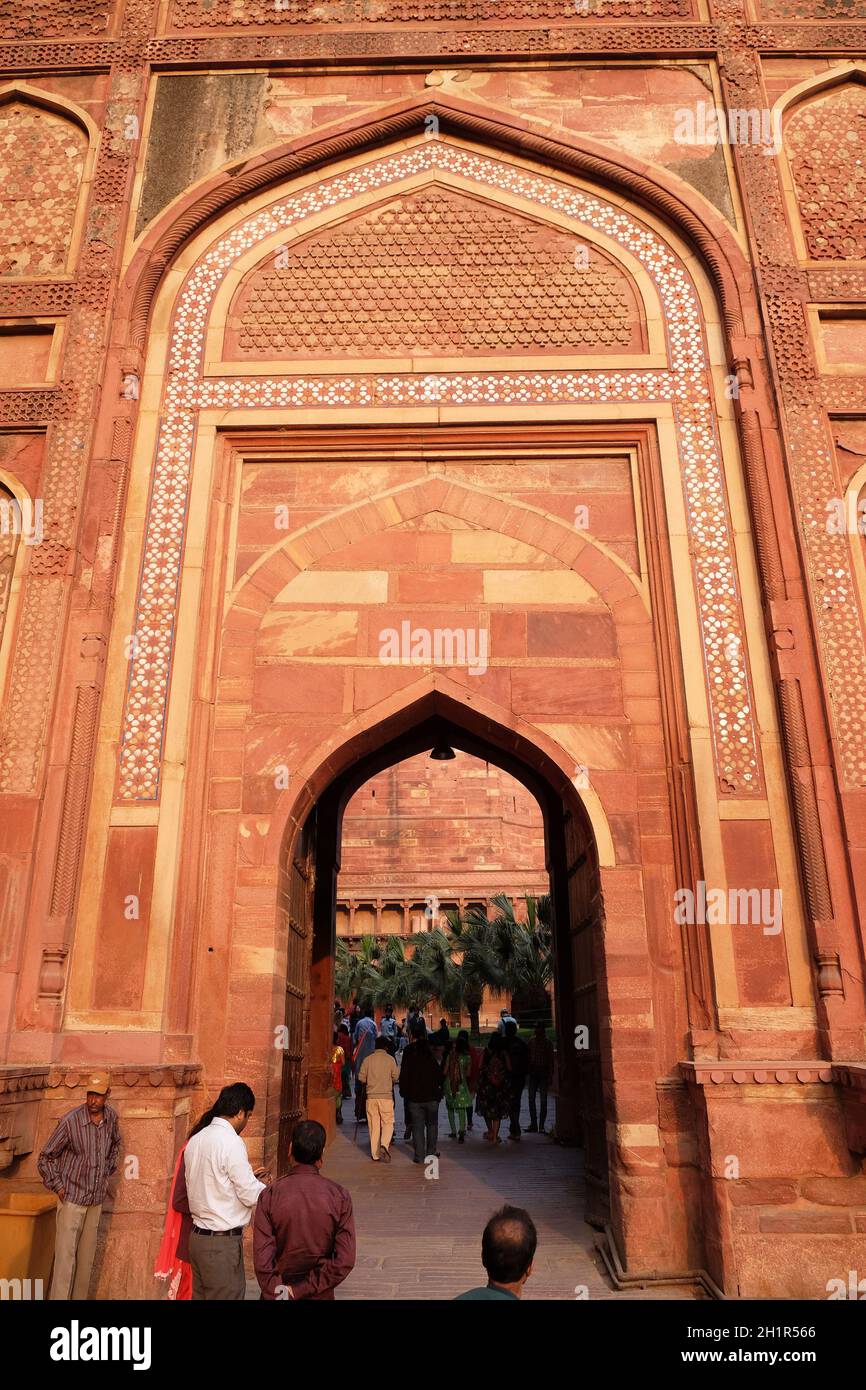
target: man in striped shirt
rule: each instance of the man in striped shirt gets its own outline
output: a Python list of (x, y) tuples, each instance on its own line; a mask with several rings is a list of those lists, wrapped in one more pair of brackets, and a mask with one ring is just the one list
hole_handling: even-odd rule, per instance
[(38, 1157), (38, 1170), (46, 1187), (58, 1195), (54, 1270), (49, 1298), (53, 1300), (82, 1300), (87, 1298), (101, 1211), (109, 1180), (116, 1169), (120, 1147), (120, 1135), (117, 1112), (106, 1103), (111, 1081), (106, 1072), (92, 1072), (86, 1077), (86, 1102), (64, 1115)]

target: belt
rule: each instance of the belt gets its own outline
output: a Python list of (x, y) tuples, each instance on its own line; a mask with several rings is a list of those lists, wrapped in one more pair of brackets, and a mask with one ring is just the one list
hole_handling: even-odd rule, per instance
[(211, 1237), (218, 1236), (233, 1236), (242, 1235), (245, 1229), (243, 1226), (233, 1228), (226, 1230), (215, 1231), (201, 1228), (193, 1224), (192, 1230), (194, 1234)]

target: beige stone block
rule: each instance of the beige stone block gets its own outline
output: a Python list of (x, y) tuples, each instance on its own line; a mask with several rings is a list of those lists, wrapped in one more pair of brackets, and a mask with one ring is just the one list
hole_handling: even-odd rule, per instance
[(574, 756), (575, 762), (586, 766), (591, 780), (592, 770), (620, 770), (630, 765), (628, 729), (620, 727), (602, 727), (595, 725), (559, 724), (542, 723), (537, 726)]
[(233, 973), (237, 975), (261, 975), (268, 976), (272, 974), (275, 968), (275, 953), (273, 948), (257, 946), (241, 946), (235, 945), (232, 950), (231, 961)]
[(544, 553), (521, 541), (493, 531), (466, 531), (454, 533), (452, 540), (452, 561), (457, 564), (493, 564), (544, 565), (549, 559)]
[(272, 657), (313, 654), (325, 655), (337, 648), (345, 652), (346, 644), (353, 642), (358, 630), (358, 612), (345, 610), (331, 611), (298, 610), (289, 612), (271, 611), (264, 615), (258, 645), (260, 655)]
[(484, 602), (510, 604), (565, 604), (591, 606), (600, 608), (604, 606), (597, 593), (581, 576), (569, 570), (557, 570), (537, 572), (518, 570), (495, 570), (483, 572)]
[(279, 593), (273, 601), (277, 604), (300, 603), (346, 603), (382, 604), (387, 600), (388, 586), (388, 574), (384, 571), (346, 571), (306, 570), (296, 576)]

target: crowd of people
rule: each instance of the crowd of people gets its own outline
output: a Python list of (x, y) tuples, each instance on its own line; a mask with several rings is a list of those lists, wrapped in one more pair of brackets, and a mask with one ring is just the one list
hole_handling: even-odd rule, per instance
[[(350, 1192), (320, 1173), (327, 1134), (321, 1123), (305, 1120), (295, 1125), (288, 1153), (289, 1172), (275, 1181), (268, 1170), (252, 1170), (242, 1134), (254, 1110), (252, 1088), (241, 1082), (226, 1086), (191, 1131), (176, 1160), (167, 1216), (155, 1274), (166, 1281), (168, 1298), (213, 1301), (243, 1299), (246, 1295), (243, 1243), (246, 1226), (253, 1220), (253, 1263), (263, 1299), (330, 1299), (355, 1264), (355, 1229)], [(370, 1010), (345, 1010), (337, 1003), (331, 1065), (339, 1123), (344, 1099), (354, 1097), (356, 1123), (367, 1127), (372, 1161), (390, 1163), (395, 1123), (394, 1087), (403, 1099), (404, 1140), (413, 1144), (415, 1164), (438, 1155), (440, 1107), (444, 1098), (451, 1139), (464, 1144), (476, 1114), (484, 1120), (483, 1138), (492, 1145), (501, 1143), (500, 1125), (509, 1120), (508, 1138), (519, 1142), (522, 1097), (528, 1086), (530, 1133), (544, 1133), (555, 1054), (541, 1023), (528, 1043), (519, 1036), (517, 1022), (505, 1009), (485, 1048), (473, 1046), (465, 1029), (452, 1038), (445, 1018), (432, 1033), (419, 1011), (410, 1011), (401, 1024), (387, 1008), (378, 1026)], [(108, 1103), (110, 1076), (97, 1070), (88, 1077), (85, 1103), (64, 1115), (38, 1157), (43, 1183), (58, 1196), (55, 1256), (50, 1299), (85, 1299), (88, 1294), (102, 1205), (122, 1148), (118, 1114)], [(531, 1271), (537, 1236), (527, 1212), (507, 1206), (490, 1218), (481, 1246), (489, 1284), (460, 1298), (518, 1298)]]
[(342, 1106), (354, 1093), (355, 1123), (368, 1125), (372, 1161), (390, 1162), (396, 1124), (394, 1087), (403, 1101), (404, 1141), (414, 1145), (414, 1163), (422, 1164), (432, 1155), (437, 1155), (440, 1105), (444, 1098), (451, 1138), (462, 1144), (474, 1128), (473, 1114), (484, 1120), (483, 1139), (493, 1145), (501, 1143), (500, 1126), (508, 1120), (508, 1140), (519, 1141), (522, 1133), (520, 1119), (524, 1090), (528, 1091), (530, 1122), (526, 1133), (546, 1133), (548, 1093), (554, 1071), (555, 1053), (542, 1022), (537, 1025), (528, 1043), (520, 1036), (516, 1019), (503, 1008), (497, 1027), (484, 1048), (472, 1045), (467, 1030), (460, 1030), (454, 1039), (444, 1017), (431, 1033), (421, 1012), (411, 1009), (401, 1024), (388, 1006), (377, 1027), (372, 1010), (354, 1005), (348, 1012), (336, 1000), (331, 1070), (339, 1124), (343, 1123)]
[[(274, 1181), (269, 1171), (252, 1169), (242, 1136), (255, 1108), (255, 1093), (243, 1082), (223, 1087), (214, 1105), (198, 1120), (177, 1157), (162, 1241), (154, 1274), (167, 1283), (167, 1297), (172, 1300), (239, 1301), (247, 1296), (243, 1245), (246, 1228), (253, 1221), (253, 1266), (263, 1301), (333, 1301), (335, 1288), (349, 1276), (356, 1263), (356, 1241), (352, 1197), (346, 1188), (321, 1174), (327, 1132), (319, 1122), (304, 1119), (294, 1126), (288, 1152), (288, 1173)], [(56, 1249), (50, 1299), (87, 1299), (101, 1209), (111, 1174), (116, 1170), (121, 1144), (118, 1116), (107, 1100), (111, 1084), (106, 1072), (90, 1074), (85, 1103), (64, 1115), (38, 1158), (44, 1184), (58, 1196)], [(489, 1219), (482, 1238), (482, 1262), (488, 1274), (487, 1284), (457, 1296), (461, 1299), (520, 1299), (534, 1259), (538, 1235), (527, 1211), (505, 1205)], [(381, 1058), (383, 1074), (398, 1070), (386, 1046), (377, 1046), (365, 1061)], [(372, 1135), (375, 1096), (367, 1100)], [(438, 1069), (425, 1039), (421, 1050)], [(426, 1128), (426, 1117), (414, 1121)]]

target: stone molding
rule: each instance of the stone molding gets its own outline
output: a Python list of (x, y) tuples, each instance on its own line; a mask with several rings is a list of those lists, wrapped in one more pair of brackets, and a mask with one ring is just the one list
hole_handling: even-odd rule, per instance
[[(138, 1085), (148, 1085), (154, 1088), (166, 1085), (181, 1089), (199, 1084), (201, 1077), (201, 1064), (186, 1064), (180, 1065), (168, 1064), (153, 1066), (144, 1064), (108, 1067), (112, 1088), (123, 1087), (129, 1089)], [(50, 1090), (63, 1086), (70, 1089), (80, 1086), (87, 1073), (87, 1068), (78, 1066), (60, 1069), (52, 1069), (47, 1083)]]
[[(0, 1066), (0, 1095), (29, 1091), (53, 1091), (62, 1087), (73, 1089), (80, 1086), (89, 1069), (82, 1065), (58, 1066), (50, 1064), (29, 1066)], [(108, 1067), (112, 1089), (129, 1089), (140, 1084), (155, 1088), (166, 1085), (179, 1089), (199, 1085), (201, 1078), (201, 1063), (186, 1064), (124, 1064)]]
[(688, 1083), (701, 1086), (768, 1084), (808, 1085), (817, 1083), (861, 1086), (866, 1092), (866, 1064), (855, 1063), (844, 1064), (805, 1060), (770, 1062), (746, 1062), (738, 1060), (702, 1062), (680, 1062), (679, 1067), (681, 1074)]
[(789, 1062), (745, 1062), (739, 1061), (679, 1062), (679, 1072), (688, 1084), (706, 1088), (751, 1085), (834, 1085), (841, 1112), (847, 1147), (855, 1154), (866, 1154), (866, 1062), (847, 1063), (800, 1060)]
[(220, 214), (267, 189), (289, 183), (303, 173), (417, 134), (425, 119), (434, 116), (442, 139), (451, 133), (494, 152), (501, 149), (537, 160), (555, 173), (560, 170), (596, 182), (600, 188), (621, 192), (637, 206), (645, 203), (698, 250), (719, 297), (729, 338), (740, 338), (744, 331), (739, 276), (746, 269), (743, 262), (731, 263), (739, 254), (726, 223), (707, 225), (705, 212), (697, 216), (681, 199), (618, 152), (617, 158), (530, 130), (501, 112), (493, 119), (485, 109), (454, 98), (426, 93), (394, 109), (357, 120), (339, 133), (324, 137), (316, 130), (292, 142), (284, 152), (269, 151), (244, 163), (239, 169), (214, 175), (183, 210), (168, 209), (148, 230), (126, 276), (133, 287), (128, 342), (137, 349), (144, 346), (155, 297), (166, 272), (183, 245)]
[(866, 24), (839, 21), (820, 23), (711, 23), (650, 20), (591, 25), (579, 19), (558, 26), (464, 27), (442, 25), (432, 29), (411, 25), (398, 30), (334, 29), (329, 32), (305, 32), (295, 25), (289, 35), (263, 29), (258, 35), (236, 31), (212, 36), (99, 39), (75, 41), (12, 41), (0, 45), (0, 63), (4, 71), (60, 71), (84, 67), (105, 70), (114, 65), (126, 70), (146, 65), (240, 63), (364, 58), (400, 61), (408, 58), (517, 56), (538, 58), (617, 53), (652, 58), (669, 54), (713, 56), (725, 41), (759, 53), (812, 52), (852, 53), (859, 57), (866, 49)]
[(0, 1095), (12, 1095), (32, 1091), (43, 1091), (48, 1081), (49, 1071), (48, 1066), (5, 1066), (0, 1068)]
[[(42, 1105), (56, 1093), (66, 1103), (73, 1100), (72, 1092), (82, 1087), (88, 1071), (83, 1067), (49, 1065), (0, 1065), (0, 1171), (10, 1167), (14, 1160), (35, 1151)], [(199, 1086), (201, 1078), (201, 1064), (151, 1066), (136, 1064), (109, 1069), (114, 1101), (126, 1099), (126, 1093), (135, 1087), (182, 1091)], [(80, 1095), (74, 1099), (80, 1103)]]
[(36, 1142), (39, 1116), (49, 1068), (41, 1066), (16, 1066), (0, 1068), (0, 1172), (9, 1168), (16, 1159), (33, 1152)]

